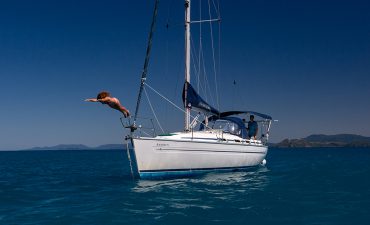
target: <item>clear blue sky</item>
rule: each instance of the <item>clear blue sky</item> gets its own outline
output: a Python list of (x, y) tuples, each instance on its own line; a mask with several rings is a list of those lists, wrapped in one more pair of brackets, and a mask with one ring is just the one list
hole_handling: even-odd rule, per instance
[[(16, 1), (0, 2), (0, 88), (1, 93), (0, 120), (0, 149), (9, 150), (60, 144), (85, 144), (91, 146), (110, 143), (122, 143), (124, 132), (119, 121), (120, 113), (100, 104), (83, 102), (84, 98), (95, 97), (100, 90), (108, 90), (133, 112), (143, 63), (154, 1), (143, 0), (129, 1)], [(272, 126), (271, 141), (276, 142), (286, 138), (301, 138), (313, 133), (335, 134), (340, 133), (351, 133), (370, 136), (370, 2), (357, 0), (337, 1), (288, 0), (284, 1), (224, 1), (220, 3), (222, 20), (219, 82), (221, 110), (245, 109), (265, 113), (280, 121)], [(183, 21), (183, 1), (161, 0), (157, 28), (154, 40), (148, 80), (149, 84), (168, 96), (180, 106), (183, 74), (183, 27), (174, 25)], [(182, 114), (154, 96), (153, 100), (164, 126), (171, 130), (182, 129)], [(165, 27), (168, 18), (173, 25), (168, 31)], [(143, 112), (148, 112), (147, 107), (143, 107)]]

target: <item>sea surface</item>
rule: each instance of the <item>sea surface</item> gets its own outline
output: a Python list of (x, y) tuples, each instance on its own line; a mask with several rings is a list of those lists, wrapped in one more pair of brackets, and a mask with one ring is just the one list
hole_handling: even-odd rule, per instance
[(353, 149), (347, 148), (315, 148), (311, 149), (270, 149), (266, 165), (238, 172), (210, 173), (194, 177), (162, 180), (132, 180), (129, 164), (124, 150), (92, 151), (0, 151), (0, 225), (23, 224), (27, 225), (80, 224), (92, 225), (119, 224), (252, 224), (282, 224), (286, 225), (313, 224), (321, 224), (366, 225), (370, 224), (370, 149), (362, 148)]

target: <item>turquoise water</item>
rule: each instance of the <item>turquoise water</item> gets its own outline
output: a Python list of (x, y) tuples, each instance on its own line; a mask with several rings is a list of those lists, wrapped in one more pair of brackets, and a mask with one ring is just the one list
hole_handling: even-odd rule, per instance
[(260, 167), (240, 172), (220, 173), (210, 173), (195, 177), (165, 180), (131, 180), (127, 159), (124, 151), (41, 151), (19, 152), (0, 152), (0, 224), (84, 224), (88, 225), (103, 224), (274, 224), (370, 224), (370, 149), (320, 148), (315, 149), (271, 149), (268, 154), (266, 167)]

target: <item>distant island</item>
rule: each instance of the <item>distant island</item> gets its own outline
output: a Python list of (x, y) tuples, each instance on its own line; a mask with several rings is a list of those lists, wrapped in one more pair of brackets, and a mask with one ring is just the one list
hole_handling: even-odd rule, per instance
[(51, 146), (40, 147), (36, 147), (29, 149), (23, 149), (26, 150), (33, 150), (37, 151), (48, 150), (115, 150), (127, 148), (122, 144), (110, 144), (102, 145), (95, 147), (90, 147), (85, 145), (79, 144), (59, 144), (61, 145)]
[(360, 136), (362, 135), (345, 134), (329, 135), (319, 134), (315, 134), (304, 138), (298, 139), (285, 139), (279, 143), (274, 144), (270, 144), (271, 147), (286, 148), (299, 148), (320, 147), (370, 147), (370, 137)]
[[(298, 139), (285, 139), (278, 143), (269, 143), (269, 147), (284, 148), (299, 148), (322, 147), (370, 147), (370, 137), (360, 136), (362, 135), (345, 134), (329, 135), (319, 134), (315, 134), (304, 138)], [(23, 149), (26, 150), (42, 151), (45, 150), (122, 150), (127, 148), (124, 144), (110, 144), (102, 145), (95, 147), (90, 147), (85, 145), (79, 144), (61, 144), (54, 146), (36, 147), (29, 149)]]

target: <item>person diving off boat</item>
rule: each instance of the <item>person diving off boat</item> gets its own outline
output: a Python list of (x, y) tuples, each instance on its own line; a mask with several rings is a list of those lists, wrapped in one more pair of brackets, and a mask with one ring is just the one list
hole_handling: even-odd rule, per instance
[(130, 112), (124, 107), (121, 105), (120, 101), (116, 98), (111, 96), (109, 92), (103, 91), (97, 95), (97, 98), (93, 98), (85, 99), (85, 101), (92, 102), (99, 102), (103, 104), (107, 104), (108, 106), (121, 112), (122, 114), (123, 112), (124, 117), (126, 117), (130, 116)]

